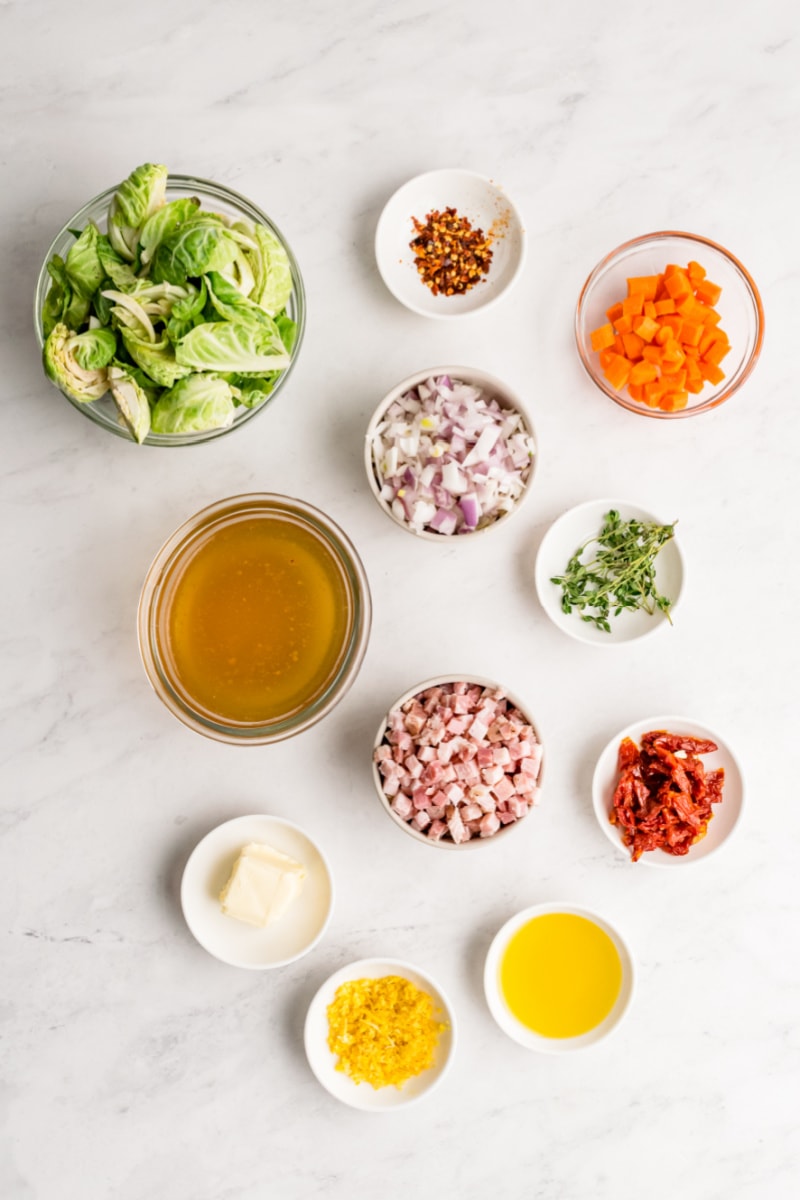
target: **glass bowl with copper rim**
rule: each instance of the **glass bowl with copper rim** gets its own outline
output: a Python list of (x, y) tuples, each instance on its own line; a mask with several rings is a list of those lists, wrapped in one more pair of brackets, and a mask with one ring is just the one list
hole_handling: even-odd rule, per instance
[(212, 739), (238, 745), (258, 745), (284, 740), (310, 727), (329, 713), (353, 684), (367, 648), (371, 619), (371, 598), (366, 574), (352, 542), (330, 517), (303, 501), (280, 495), (256, 493), (223, 499), (191, 517), (166, 540), (147, 571), (138, 607), (139, 650), (150, 685), (171, 713), (191, 729)]
[[(518, 210), (499, 183), (472, 171), (446, 167), (420, 175), (403, 184), (386, 203), (376, 227), (375, 252), (378, 270), (388, 289), (405, 307), (418, 314), (439, 319), (455, 319), (487, 308), (506, 294), (519, 277), (524, 263), (526, 248), (525, 230)], [(453, 276), (448, 282), (441, 273), (442, 268)], [(448, 286), (462, 289), (447, 295)], [(411, 244), (421, 238), (418, 248)]]
[[(730, 398), (750, 376), (758, 360), (764, 336), (764, 314), (759, 291), (749, 272), (733, 254), (709, 238), (678, 231), (661, 231), (631, 239), (604, 257), (592, 271), (580, 292), (575, 319), (575, 335), (580, 360), (590, 379), (607, 396), (628, 411), (658, 419), (684, 418), (712, 410)], [(607, 378), (600, 351), (593, 348), (591, 334), (607, 325), (621, 338), (627, 333), (637, 335), (638, 314), (631, 317), (632, 327), (620, 333), (609, 320), (609, 309), (628, 298), (628, 279), (640, 281), (662, 275), (671, 264), (686, 270), (691, 262), (705, 271), (704, 285), (697, 294), (688, 296), (688, 307), (684, 307), (687, 341), (680, 348), (695, 360), (697, 371), (689, 369), (689, 382), (661, 392), (659, 379), (665, 383), (671, 378), (660, 373), (646, 399), (630, 396), (625, 378), (624, 358), (632, 360), (646, 348), (646, 338), (626, 347), (618, 342), (605, 348), (610, 355), (623, 350), (622, 369), (613, 382)], [(653, 315), (657, 323), (683, 319), (678, 309), (687, 303), (676, 286), (678, 301), (670, 312), (670, 296), (660, 287), (664, 310)], [(726, 353), (705, 340), (717, 330), (725, 332), (730, 348)], [(656, 348), (661, 332), (654, 334), (650, 346)], [(684, 335), (682, 325), (674, 330), (681, 342)], [(703, 317), (716, 324), (703, 325)], [(703, 305), (690, 312), (694, 302)], [(654, 305), (662, 304), (648, 297)]]
[[(540, 798), (544, 769), (544, 753), (540, 729), (530, 716), (527, 703), (491, 679), (475, 674), (445, 674), (427, 680), (408, 690), (393, 704), (379, 726), (373, 745), (372, 768), (373, 785), (382, 807), (393, 824), (420, 843), (439, 850), (462, 851), (504, 841), (523, 825)], [(454, 733), (455, 726), (435, 744), (433, 756), (429, 755), (424, 730), (398, 742), (393, 717), (402, 711), (406, 731), (416, 728), (407, 724), (416, 714), (407, 710), (414, 700), (442, 688), (453, 690), (445, 693), (451, 701), (456, 688), (466, 688), (467, 704), (454, 706), (452, 714), (464, 729)], [(480, 735), (474, 720), (487, 725), (478, 712), (484, 693), (497, 693), (495, 698), (507, 701), (508, 717), (515, 726), (524, 727), (518, 737), (507, 729), (493, 742)], [(386, 766), (386, 746), (392, 753), (397, 745), (408, 741), (397, 773)], [(464, 840), (456, 840), (459, 820), (470, 832)], [(451, 825), (452, 809), (457, 811), (458, 821)], [(461, 788), (463, 798), (459, 799), (451, 787)], [(453, 738), (452, 755), (444, 745)], [(487, 747), (501, 751), (489, 758)], [(403, 770), (413, 777), (408, 782), (403, 779)], [(473, 749), (464, 751), (464, 742), (472, 744)], [(435, 765), (443, 763), (443, 774)], [(468, 771), (471, 764), (478, 773)], [(521, 774), (530, 777), (520, 782)]]
[[(237, 406), (232, 424), (196, 432), (168, 434), (148, 433), (142, 444), (166, 447), (195, 445), (215, 439), (243, 426), (267, 408), (286, 384), (297, 360), (303, 340), (306, 318), (305, 290), (299, 267), (287, 240), (272, 220), (250, 200), (219, 183), (189, 175), (171, 174), (167, 177), (166, 201), (197, 197), (201, 202), (200, 212), (211, 211), (236, 220), (244, 219), (265, 226), (279, 241), (286, 252), (291, 269), (292, 291), (285, 312), (296, 325), (296, 335), (289, 366), (280, 374), (267, 398), (255, 407)], [(46, 266), (55, 254), (65, 258), (75, 239), (74, 231), (80, 233), (92, 221), (102, 233), (106, 232), (109, 206), (120, 185), (113, 185), (85, 204), (59, 231), (47, 252), (38, 277), (34, 299), (34, 321), (36, 336), (41, 350), (45, 343), (43, 319), (44, 306), (51, 282)], [(120, 417), (119, 411), (110, 393), (92, 402), (80, 402), (59, 388), (64, 397), (83, 415), (109, 433), (134, 443), (136, 439)]]
[[(505, 382), (478, 368), (458, 366), (439, 366), (415, 372), (395, 386), (379, 403), (368, 424), (364, 445), (364, 462), (368, 485), (380, 508), (395, 524), (422, 539), (440, 543), (471, 538), (504, 524), (519, 508), (531, 489), (539, 458), (537, 435), (530, 414), (521, 398)], [(399, 462), (405, 436), (398, 435), (393, 453), (400, 465), (389, 468), (383, 440), (390, 409), (410, 393), (417, 393), (421, 387), (429, 389), (437, 430), (427, 435), (433, 443), (430, 458), (422, 449), (425, 433), (422, 422), (431, 420), (421, 408), (419, 426), (407, 429), (413, 438), (419, 435), (420, 446), (414, 453), (414, 461)], [(481, 421), (504, 430), (506, 417), (517, 417), (514, 432), (501, 432), (483, 457), (471, 464), (467, 475), (460, 469), (482, 442), (478, 423), (457, 455), (454, 440), (443, 428), (464, 423), (448, 413), (461, 413), (466, 421)], [(445, 465), (458, 468), (465, 486), (449, 495), (436, 474), (432, 487), (424, 483), (424, 471), (440, 470)], [(414, 498), (434, 513), (430, 519), (414, 520), (415, 509), (409, 507)], [(496, 419), (480, 414), (474, 406), (496, 402)], [(466, 524), (464, 505), (472, 494), (474, 526)], [(445, 512), (444, 499), (454, 528), (436, 525)], [(489, 486), (496, 489), (487, 502), (482, 491)], [(474, 388), (480, 392), (478, 399), (459, 400), (459, 395), (474, 396)], [(496, 482), (480, 474), (491, 466)], [(520, 451), (519, 466), (511, 459)], [(399, 494), (408, 491), (407, 497), (400, 502)], [(443, 391), (445, 381), (453, 392)]]

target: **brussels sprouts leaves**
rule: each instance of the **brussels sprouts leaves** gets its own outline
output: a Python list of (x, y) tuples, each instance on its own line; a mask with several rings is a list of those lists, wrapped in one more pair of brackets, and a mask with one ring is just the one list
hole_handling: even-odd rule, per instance
[(92, 223), (75, 233), (76, 240), (64, 259), (55, 255), (46, 266), (52, 281), (43, 305), (44, 365), (48, 377), (74, 400), (89, 403), (110, 391), (123, 422), (140, 443), (149, 433), (182, 434), (229, 426), (238, 407), (254, 407), (264, 402), (291, 361), (297, 327), (284, 311), (292, 292), (291, 266), (283, 246), (265, 226), (201, 210), (197, 197), (166, 201), (167, 167), (144, 163), (121, 184), (110, 204), (107, 235)]

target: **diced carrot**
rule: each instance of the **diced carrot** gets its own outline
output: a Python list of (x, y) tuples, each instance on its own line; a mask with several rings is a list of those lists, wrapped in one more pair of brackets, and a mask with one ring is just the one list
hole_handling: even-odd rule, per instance
[(665, 279), (665, 285), (669, 294), (676, 303), (692, 295), (692, 291), (691, 284), (688, 277), (683, 270), (678, 269), (672, 274), (668, 275)]
[(628, 297), (638, 294), (642, 294), (645, 300), (654, 300), (660, 281), (661, 276), (655, 275), (651, 276), (635, 277), (627, 278)]
[(676, 411), (686, 407), (688, 400), (688, 392), (684, 390), (664, 394), (660, 401), (660, 408), (664, 411)]
[(718, 367), (722, 359), (729, 353), (731, 346), (725, 342), (718, 340), (708, 349), (703, 357), (707, 363), (711, 363)]
[(645, 361), (641, 361), (633, 366), (630, 375), (630, 382), (634, 385), (639, 385), (654, 381), (658, 378), (658, 369), (656, 365)]
[(717, 384), (726, 378), (719, 364), (731, 348), (727, 335), (719, 327), (720, 315), (714, 307), (722, 290), (706, 278), (705, 269), (694, 260), (685, 267), (670, 262), (661, 275), (630, 277), (627, 281), (628, 295), (607, 309), (608, 324), (601, 326), (590, 334), (593, 349), (599, 353), (600, 366), (610, 384), (617, 390), (626, 387), (632, 399), (666, 411), (677, 411), (687, 405), (689, 394), (699, 394), (707, 383)]
[(699, 368), (703, 379), (715, 385), (720, 383), (725, 377), (724, 373), (719, 366), (701, 359), (699, 364)]
[(622, 338), (627, 358), (634, 361), (640, 357), (643, 349), (646, 344), (643, 338), (636, 333), (632, 332), (622, 335)]
[(611, 362), (605, 367), (605, 376), (611, 386), (617, 390), (621, 389), (627, 382), (631, 373), (632, 365), (628, 359), (622, 356), (615, 354), (611, 356)]
[(596, 351), (600, 351), (613, 345), (615, 336), (614, 329), (612, 325), (608, 323), (591, 332), (590, 336), (592, 349)]
[(632, 317), (641, 314), (643, 310), (644, 296), (640, 293), (636, 293), (623, 300), (623, 315)]
[(695, 286), (695, 290), (697, 299), (711, 307), (716, 305), (720, 297), (722, 290), (720, 286), (713, 283), (705, 278), (701, 278)]
[(700, 341), (704, 334), (704, 327), (702, 324), (685, 321), (683, 327), (681, 337), (682, 342), (691, 346), (699, 346)]
[(659, 329), (658, 323), (652, 318), (643, 316), (640, 320), (634, 320), (634, 332), (638, 334), (640, 338), (647, 342), (651, 341), (657, 333)]

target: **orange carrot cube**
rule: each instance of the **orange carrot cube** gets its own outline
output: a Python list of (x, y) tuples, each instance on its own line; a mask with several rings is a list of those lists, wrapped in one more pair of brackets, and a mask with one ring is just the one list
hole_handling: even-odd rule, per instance
[(615, 336), (613, 326), (608, 323), (591, 332), (590, 337), (592, 349), (598, 352), (613, 345)]
[(655, 303), (655, 309), (658, 316), (675, 313), (675, 302), (670, 298), (666, 299), (658, 300)]
[(632, 317), (641, 314), (643, 310), (644, 296), (640, 293), (636, 293), (623, 300), (623, 314)]
[(632, 364), (625, 358), (619, 355), (613, 354), (610, 362), (605, 369), (605, 376), (608, 381), (615, 390), (621, 389), (628, 381), (632, 368)]
[(613, 324), (623, 313), (622, 303), (618, 302), (606, 310), (606, 318)]
[(658, 369), (655, 364), (643, 361), (633, 365), (630, 374), (630, 382), (634, 385), (642, 385), (646, 383), (654, 381), (658, 378)]
[(628, 295), (629, 297), (637, 294), (641, 294), (645, 300), (654, 300), (660, 281), (660, 276), (655, 275), (653, 276), (633, 277), (627, 279)]
[(720, 384), (725, 377), (725, 373), (717, 365), (705, 361), (701, 359), (699, 363), (699, 368), (703, 379), (715, 385)]
[(637, 402), (641, 402), (643, 398), (643, 388), (639, 385), (629, 384), (627, 389), (629, 396)]
[(696, 287), (699, 282), (705, 279), (706, 275), (705, 269), (697, 262), (693, 260), (687, 265), (687, 274), (692, 284)]
[(624, 315), (614, 320), (614, 328), (618, 334), (623, 334), (632, 331), (633, 325), (631, 316)]
[(690, 346), (698, 346), (705, 331), (702, 324), (685, 321), (681, 333), (681, 341)]
[(627, 358), (634, 360), (638, 359), (641, 355), (643, 347), (646, 345), (644, 339), (634, 332), (621, 335)]
[(697, 299), (713, 308), (717, 303), (721, 294), (722, 288), (707, 279), (703, 278), (695, 284), (695, 292)]
[(657, 322), (652, 318), (643, 316), (638, 321), (634, 319), (634, 332), (638, 334), (640, 338), (647, 342), (651, 342), (660, 329)]

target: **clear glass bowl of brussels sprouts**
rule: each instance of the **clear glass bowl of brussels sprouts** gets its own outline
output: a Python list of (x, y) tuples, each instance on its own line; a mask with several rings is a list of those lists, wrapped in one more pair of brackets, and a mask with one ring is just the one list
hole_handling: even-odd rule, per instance
[(246, 423), (267, 406), (285, 384), (297, 359), (305, 326), (305, 293), (299, 269), (290, 247), (273, 222), (250, 201), (222, 185), (190, 176), (170, 175), (163, 165), (143, 164), (122, 183), (103, 192), (76, 213), (54, 239), (41, 270), (35, 293), (34, 318), (46, 376), (79, 411), (109, 432), (133, 442), (163, 446), (190, 445), (214, 439)]

